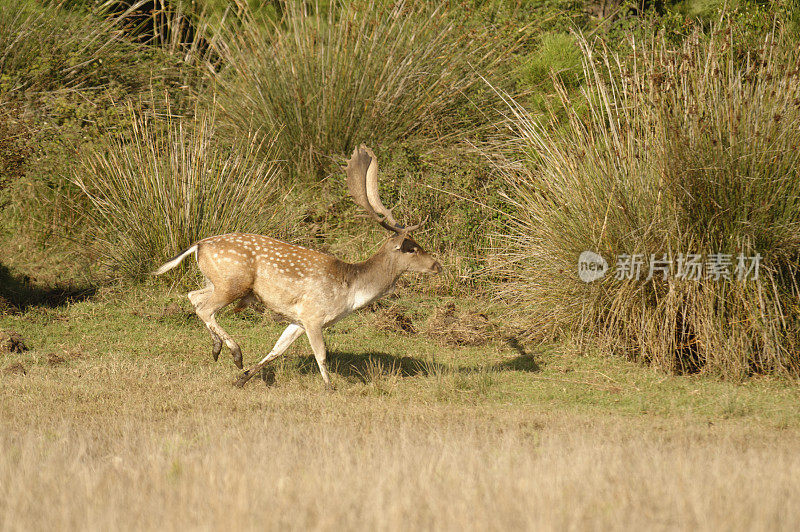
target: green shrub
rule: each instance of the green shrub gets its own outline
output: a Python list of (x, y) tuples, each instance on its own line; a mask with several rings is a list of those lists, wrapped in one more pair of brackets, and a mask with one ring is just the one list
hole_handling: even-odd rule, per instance
[[(736, 378), (753, 372), (800, 373), (800, 125), (800, 52), (782, 33), (768, 34), (762, 48), (747, 51), (736, 47), (731, 28), (719, 26), (707, 31), (696, 31), (684, 44), (672, 48), (661, 34), (633, 44), (630, 58), (621, 58), (582, 40), (586, 86), (584, 101), (571, 102), (562, 86), (563, 103), (570, 120), (568, 126), (548, 128), (514, 106), (514, 123), (518, 131), (520, 167), (507, 173), (512, 190), (509, 196), (514, 213), (495, 273), (508, 280), (499, 290), (524, 308), (530, 333), (573, 334), (583, 341), (600, 337), (605, 348), (674, 372), (705, 370)], [(759, 280), (677, 279), (677, 258), (679, 254), (701, 253), (706, 263), (712, 253), (730, 254), (734, 271), (739, 257), (762, 256)], [(646, 282), (647, 269), (640, 281), (617, 279), (616, 260), (623, 254), (665, 254), (672, 259), (668, 281), (658, 275)], [(609, 262), (610, 271), (602, 280), (584, 284), (578, 277), (578, 256), (585, 250), (597, 252)]]
[(136, 46), (124, 40), (111, 22), (90, 14), (71, 11), (56, 4), (43, 5), (26, 0), (16, 1), (0, 0), (0, 98), (5, 99), (14, 95), (29, 99), (39, 91), (63, 91), (67, 89), (93, 89), (113, 81), (129, 88), (132, 84), (141, 85), (144, 81), (130, 72), (131, 55), (138, 50)]
[(75, 173), (74, 182), (90, 200), (91, 208), (87, 211), (88, 225), (94, 230), (93, 241), (105, 262), (119, 277), (138, 278), (150, 271), (153, 267), (199, 239), (221, 233), (245, 231), (277, 231), (287, 219), (291, 219), (285, 208), (277, 208), (279, 191), (275, 185), (276, 166), (271, 155), (271, 146), (261, 147), (250, 139), (243, 139), (231, 146), (219, 142), (215, 134), (214, 116), (201, 112), (189, 119), (171, 116), (168, 108), (165, 117), (157, 119), (147, 115), (131, 113), (133, 137), (129, 139), (107, 137), (85, 155), (80, 169)]
[(278, 134), (278, 151), (300, 175), (310, 170), (320, 178), (330, 166), (331, 157), (347, 156), (356, 144), (387, 145), (412, 137), (434, 139), (453, 134), (481, 119), (480, 113), (463, 111), (472, 90), (486, 90), (483, 96), (472, 94), (480, 106), (490, 93), (479, 79), (501, 63), (505, 53), (489, 47), (484, 30), (464, 27), (453, 10), (438, 9), (425, 2), (396, 3), (377, 0), (362, 2), (333, 1), (329, 7), (311, 9), (307, 2), (281, 2), (282, 18), (277, 22), (266, 16), (249, 16), (242, 25), (232, 26), (223, 39), (228, 68), (217, 77), (219, 91), (218, 102), (228, 120), (241, 135), (256, 131), (268, 137)]
[(546, 33), (541, 36), (539, 45), (536, 50), (521, 60), (519, 76), (522, 83), (528, 87), (541, 89), (545, 86), (550, 85), (553, 73), (568, 87), (574, 87), (580, 84), (582, 75), (580, 50), (573, 35), (562, 33)]

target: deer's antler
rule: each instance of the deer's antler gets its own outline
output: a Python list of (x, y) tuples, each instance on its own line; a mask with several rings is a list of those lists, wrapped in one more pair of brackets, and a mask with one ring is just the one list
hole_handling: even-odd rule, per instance
[(345, 168), (349, 192), (357, 204), (361, 206), (370, 216), (385, 228), (398, 233), (407, 230), (394, 219), (390, 210), (383, 205), (379, 196), (377, 177), (378, 177), (378, 165), (376, 156), (370, 148), (363, 144), (355, 149)]

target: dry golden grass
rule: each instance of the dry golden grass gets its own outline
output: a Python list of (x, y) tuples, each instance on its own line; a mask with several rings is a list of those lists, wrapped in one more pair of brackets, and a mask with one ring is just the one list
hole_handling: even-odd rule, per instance
[[(121, 393), (93, 399), (110, 410), (106, 416), (76, 408), (73, 415), (34, 406), (29, 427), (3, 430), (0, 464), (0, 512), (3, 529), (245, 529), (282, 527), (324, 529), (406, 529), (613, 528), (790, 529), (799, 522), (800, 466), (797, 437), (739, 427), (666, 426), (614, 418), (598, 420), (583, 416), (488, 408), (416, 407), (413, 411), (372, 398), (325, 398), (313, 393), (256, 390), (262, 399), (244, 401), (227, 393), (225, 401), (204, 402), (208, 395), (166, 386), (149, 398), (136, 394), (129, 403)], [(178, 409), (159, 401), (169, 388), (180, 397)]]
[[(33, 309), (20, 316), (0, 316), (0, 327), (19, 330), (33, 348), (25, 353), (0, 355), (0, 366), (21, 362), (28, 373), (0, 375), (0, 530), (219, 529), (542, 529), (793, 529), (800, 523), (800, 417), (797, 387), (785, 381), (755, 380), (740, 386), (701, 377), (668, 377), (611, 357), (566, 357), (556, 349), (538, 351), (531, 357), (499, 344), (476, 347), (444, 347), (424, 338), (370, 332), (368, 313), (347, 319), (328, 336), (336, 391), (328, 395), (301, 340), (277, 367), (276, 384), (270, 387), (254, 381), (241, 391), (229, 385), (236, 372), (227, 358), (213, 364), (205, 331), (169, 299), (131, 294), (52, 310)], [(280, 330), (245, 312), (244, 317), (223, 316), (221, 323), (243, 342), (248, 360), (271, 345)]]

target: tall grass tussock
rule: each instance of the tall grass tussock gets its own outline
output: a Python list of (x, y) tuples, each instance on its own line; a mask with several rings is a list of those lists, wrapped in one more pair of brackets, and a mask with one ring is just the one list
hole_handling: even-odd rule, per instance
[(230, 26), (220, 41), (227, 66), (216, 78), (219, 104), (232, 127), (244, 134), (257, 129), (268, 137), (278, 134), (277, 148), (281, 156), (292, 162), (298, 176), (324, 176), (332, 157), (346, 156), (358, 142), (387, 147), (411, 137), (433, 139), (455, 133), (475, 119), (476, 113), (463, 113), (469, 91), (481, 85), (480, 75), (497, 68), (505, 55), (489, 47), (479, 30), (465, 31), (456, 12), (418, 1), (390, 2), (371, 0), (367, 2), (334, 1), (323, 8), (319, 3), (280, 1), (282, 17), (278, 20), (247, 12), (243, 24)]
[(89, 227), (94, 228), (98, 250), (107, 264), (122, 277), (137, 278), (150, 271), (155, 264), (202, 238), (228, 232), (277, 232), (287, 215), (284, 209), (278, 209), (280, 193), (274, 182), (278, 166), (271, 154), (271, 143), (257, 143), (247, 137), (231, 144), (217, 138), (214, 114), (199, 110), (192, 118), (173, 116), (168, 107), (163, 116), (131, 112), (132, 138), (106, 138), (86, 154), (73, 180), (90, 201), (91, 207), (85, 211)]
[[(731, 29), (722, 23), (709, 30), (696, 30), (682, 45), (670, 45), (662, 33), (630, 42), (630, 56), (624, 59), (606, 49), (603, 42), (580, 39), (586, 83), (580, 97), (571, 100), (561, 85), (562, 103), (569, 119), (561, 125), (538, 120), (512, 104), (512, 123), (518, 133), (516, 148), (520, 164), (506, 174), (514, 194), (509, 195), (513, 214), (496, 273), (508, 280), (497, 289), (525, 311), (530, 334), (573, 334), (585, 342), (600, 337), (604, 348), (673, 372), (708, 371), (736, 379), (754, 372), (800, 375), (800, 267), (800, 54), (780, 28), (766, 35), (759, 49), (741, 49)], [(729, 278), (716, 279), (704, 268), (698, 280), (677, 278), (679, 255), (702, 254), (706, 269), (713, 253), (730, 255)], [(586, 284), (578, 278), (578, 256), (585, 250), (597, 252), (610, 264), (604, 279)], [(624, 254), (645, 256), (640, 280), (619, 279), (616, 260)], [(761, 256), (759, 279), (737, 280), (738, 255)], [(661, 272), (646, 281), (651, 254), (672, 262), (666, 280)]]

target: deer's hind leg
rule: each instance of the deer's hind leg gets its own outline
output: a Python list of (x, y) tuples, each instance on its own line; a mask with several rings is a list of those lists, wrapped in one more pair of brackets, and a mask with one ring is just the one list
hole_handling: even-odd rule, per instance
[[(195, 301), (193, 297), (197, 299), (196, 313), (205, 324), (212, 336), (214, 343), (212, 356), (217, 360), (223, 341), (231, 351), (234, 363), (239, 369), (243, 369), (243, 360), (240, 345), (216, 322), (215, 315), (218, 311), (239, 298), (242, 294), (232, 294), (218, 290), (212, 286), (190, 293), (190, 300)], [(207, 289), (209, 294), (204, 295)]]
[(200, 304), (205, 301), (210, 294), (213, 290), (213, 285), (210, 281), (206, 280), (206, 285), (204, 288), (193, 291), (188, 293), (187, 297), (195, 308), (196, 310)]
[[(190, 292), (187, 296), (194, 307), (196, 314), (200, 307), (208, 298), (213, 291), (213, 285), (206, 279), (206, 285), (204, 288)], [(221, 337), (211, 328), (206, 324), (212, 337), (213, 346), (212, 347), (212, 357), (214, 361), (218, 361), (219, 355), (222, 349), (223, 341)]]

